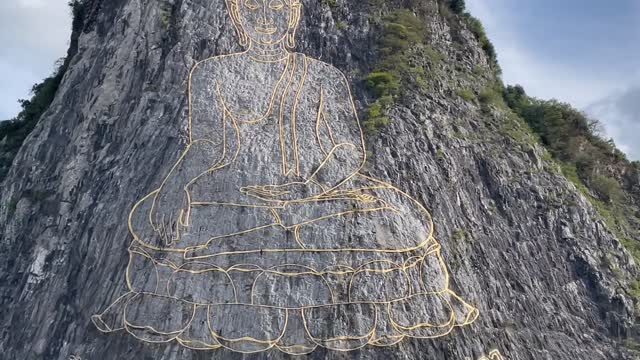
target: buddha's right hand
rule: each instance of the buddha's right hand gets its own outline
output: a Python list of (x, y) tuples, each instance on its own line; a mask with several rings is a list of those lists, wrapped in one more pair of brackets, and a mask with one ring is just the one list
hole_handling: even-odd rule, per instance
[(163, 186), (156, 195), (151, 211), (150, 217), (152, 225), (155, 231), (165, 240), (167, 244), (171, 244), (179, 239), (181, 231), (186, 228), (189, 224), (190, 200), (189, 195), (186, 191), (182, 190), (173, 191), (168, 188)]

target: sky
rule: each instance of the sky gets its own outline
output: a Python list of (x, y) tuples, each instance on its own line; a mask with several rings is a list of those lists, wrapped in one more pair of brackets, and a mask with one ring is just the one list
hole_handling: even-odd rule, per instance
[(544, 99), (554, 98), (570, 104), (602, 122), (607, 136), (613, 138), (618, 146), (633, 160), (640, 160), (640, 0), (466, 0), (468, 11), (482, 21), (489, 37), (496, 47), (505, 83), (522, 85), (529, 95)]
[(71, 28), (71, 14), (67, 4), (69, 0), (0, 0), (0, 57), (0, 112), (0, 121), (12, 118), (21, 110), (17, 100), (29, 97), (31, 87), (53, 73), (56, 61), (65, 55), (69, 43)]
[[(495, 45), (503, 72), (503, 79), (508, 84), (521, 84), (530, 95), (544, 99), (554, 98), (566, 102), (603, 122), (607, 137), (613, 137), (617, 145), (633, 159), (640, 160), (640, 38), (640, 0), (466, 0), (468, 10), (482, 21), (491, 40)], [(17, 99), (28, 98), (31, 86), (53, 73), (55, 61), (65, 55), (70, 35), (71, 17), (66, 0), (0, 0), (0, 72), (0, 120), (12, 118), (19, 110)]]

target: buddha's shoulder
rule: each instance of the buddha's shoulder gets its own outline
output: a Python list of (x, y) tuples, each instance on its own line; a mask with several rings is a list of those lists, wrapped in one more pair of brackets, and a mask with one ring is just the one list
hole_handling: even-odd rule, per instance
[(318, 77), (327, 81), (333, 82), (337, 80), (341, 80), (345, 79), (345, 75), (338, 68), (331, 64), (315, 59), (306, 56), (308, 67), (308, 74), (314, 76)]
[(196, 63), (191, 70), (191, 78), (211, 78), (226, 73), (224, 72), (237, 63), (241, 54), (231, 54), (229, 55), (223, 55), (207, 58)]

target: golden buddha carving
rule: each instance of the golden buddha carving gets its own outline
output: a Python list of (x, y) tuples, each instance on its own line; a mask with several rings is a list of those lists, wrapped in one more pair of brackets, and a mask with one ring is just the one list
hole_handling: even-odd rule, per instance
[(130, 260), (126, 276), (129, 291), (92, 320), (103, 333), (124, 330), (140, 340), (157, 343), (176, 341), (189, 348), (203, 350), (223, 348), (250, 354), (275, 348), (290, 354), (307, 354), (319, 346), (340, 351), (354, 350), (368, 345), (390, 346), (406, 338), (435, 338), (449, 334), (453, 329), (473, 323), (479, 312), (449, 289), (449, 275), (433, 233), (433, 223), (427, 210), (416, 200), (390, 184), (360, 173), (365, 162), (364, 140), (346, 77), (337, 68), (293, 51), (302, 5), (298, 0), (227, 0), (227, 6), (245, 52), (209, 58), (196, 64), (189, 76), (189, 144), (160, 187), (136, 203), (129, 217), (129, 227), (134, 240), (129, 249)]

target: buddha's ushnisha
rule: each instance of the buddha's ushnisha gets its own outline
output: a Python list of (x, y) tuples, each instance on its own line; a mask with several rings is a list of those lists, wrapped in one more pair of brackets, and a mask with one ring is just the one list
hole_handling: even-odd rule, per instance
[(440, 246), (433, 236), (433, 225), (428, 211), (418, 202), (392, 185), (360, 173), (365, 162), (364, 140), (346, 78), (337, 68), (293, 51), (302, 5), (298, 0), (227, 0), (228, 11), (245, 52), (210, 58), (196, 64), (189, 76), (189, 144), (160, 187), (136, 204), (128, 219), (133, 239), (126, 279), (130, 291), (92, 320), (104, 332), (123, 330), (148, 343), (177, 341), (191, 349), (227, 349), (246, 353), (277, 349), (292, 354), (311, 353), (317, 346), (346, 351), (369, 345), (390, 346), (407, 337), (433, 338), (449, 334), (455, 327), (469, 325), (479, 313), (449, 289), (449, 274), (440, 255)]

